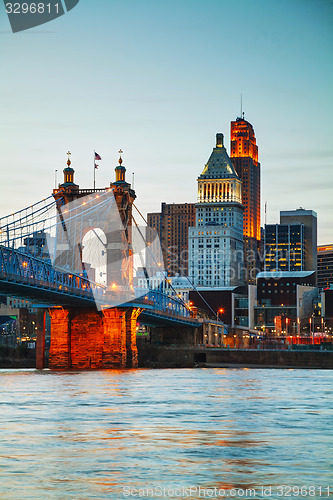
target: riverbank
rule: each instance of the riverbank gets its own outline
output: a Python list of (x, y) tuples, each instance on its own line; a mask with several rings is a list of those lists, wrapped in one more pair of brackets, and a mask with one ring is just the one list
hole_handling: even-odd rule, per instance
[[(252, 368), (274, 368), (333, 369), (333, 351), (317, 350), (270, 350), (232, 349), (210, 348), (157, 346), (148, 344), (138, 345), (138, 356), (139, 368), (169, 368), (222, 367), (237, 368), (241, 367)], [(6, 346), (0, 346), (0, 369), (36, 368), (36, 354), (34, 349), (27, 349), (24, 345), (13, 348)]]
[(211, 348), (178, 347), (160, 346), (143, 344), (138, 347), (138, 351), (139, 367), (154, 368), (182, 368), (205, 367), (236, 367), (259, 368), (300, 368), (333, 369), (333, 351), (317, 350), (269, 350), (233, 349)]
[(22, 344), (15, 347), (7, 346), (0, 345), (0, 369), (31, 368), (36, 368), (36, 353), (35, 349), (28, 349), (26, 345)]

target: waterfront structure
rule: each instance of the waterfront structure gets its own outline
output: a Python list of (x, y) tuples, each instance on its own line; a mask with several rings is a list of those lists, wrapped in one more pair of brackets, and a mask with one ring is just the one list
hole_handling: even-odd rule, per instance
[(317, 247), (317, 280), (318, 288), (321, 290), (328, 288), (333, 284), (333, 245), (321, 245)]
[(197, 290), (193, 290), (189, 292), (190, 307), (198, 309), (198, 316), (212, 318), (216, 319), (225, 324), (229, 325), (233, 325), (233, 306), (234, 296), (245, 291), (243, 286), (232, 286), (230, 287), (224, 287), (219, 289), (215, 289), (211, 287), (201, 288)]
[(309, 329), (310, 319), (315, 312), (318, 296), (318, 291), (316, 287), (316, 276), (317, 264), (316, 260), (317, 248), (317, 215), (314, 211), (301, 209), (280, 212), (280, 224), (270, 224), (265, 226), (265, 272), (257, 275), (257, 305), (255, 309), (254, 322), (257, 327), (270, 331), (296, 333), (301, 333), (302, 328)]
[(310, 319), (314, 311), (314, 303), (318, 295), (318, 291), (316, 287), (316, 273), (313, 271), (266, 271), (258, 274), (257, 279), (256, 304), (254, 308), (254, 326), (266, 332), (285, 333), (300, 333), (303, 327), (308, 328)]
[[(147, 213), (147, 225), (156, 231), (160, 239), (164, 263), (164, 267), (170, 277), (180, 275), (185, 277), (188, 273), (188, 228), (195, 225), (195, 204), (191, 203), (175, 204), (176, 203), (168, 204), (164, 202), (161, 205), (161, 212), (151, 213)], [(148, 257), (148, 268), (149, 266), (149, 255)]]
[(243, 210), (241, 188), (241, 181), (228, 155), (223, 143), (223, 134), (219, 133), (216, 136), (216, 144), (202, 173), (198, 178), (198, 200), (196, 206), (196, 220), (195, 227), (190, 227), (188, 240), (189, 248), (189, 276), (195, 287), (212, 287), (216, 288), (238, 286), (243, 284), (244, 265), (243, 256)]
[(243, 117), (231, 122), (230, 145), (230, 158), (242, 183), (242, 203), (244, 206), (243, 229), (244, 247), (245, 272), (245, 281), (249, 284), (255, 284), (255, 277), (262, 267), (260, 258), (261, 252), (260, 199), (260, 164), (258, 161), (258, 147), (253, 126)]
[(0, 332), (3, 338), (8, 339), (7, 333), (11, 332), (11, 345), (27, 341), (32, 342), (36, 341), (37, 310), (33, 308), (31, 303), (27, 300), (17, 299), (19, 298), (6, 297), (3, 302), (0, 300), (0, 325), (6, 324), (5, 331)]
[[(57, 187), (51, 196), (19, 211), (0, 218), (0, 286), (2, 295), (19, 297), (43, 305), (37, 312), (35, 329), (37, 333), (36, 358), (36, 368), (43, 368), (45, 357), (46, 308), (50, 313), (51, 333), (49, 356), (49, 367), (55, 369), (120, 368), (137, 366), (136, 326), (138, 315), (143, 324), (167, 329), (175, 338), (179, 337), (179, 330), (184, 330), (188, 340), (194, 337), (200, 322), (193, 317), (188, 307), (177, 297), (159, 291), (151, 290), (138, 300), (135, 296), (134, 284), (132, 277), (134, 261), (147, 246), (146, 238), (139, 232), (146, 245), (137, 244), (132, 226), (131, 210), (135, 194), (125, 179), (125, 168), (120, 157), (116, 172), (116, 180), (107, 187), (100, 189), (81, 189), (74, 182), (74, 171), (69, 160), (64, 172), (64, 182)], [(90, 281), (87, 275), (87, 262), (99, 272), (101, 266), (106, 268), (106, 278), (104, 284)], [(45, 231), (51, 237), (52, 249), (51, 258), (41, 259), (44, 238), (35, 237)], [(90, 256), (88, 245), (94, 236), (99, 243)], [(21, 251), (22, 247), (33, 252)]]
[(235, 327), (249, 328), (250, 331), (254, 329), (254, 308), (257, 303), (257, 285), (248, 285), (247, 290), (243, 291), (233, 294), (232, 309), (232, 326)]
[[(137, 367), (136, 324), (136, 320), (142, 309), (134, 306), (120, 307), (102, 307), (102, 315), (93, 307), (84, 307), (78, 311), (70, 307), (58, 307), (49, 309), (51, 320), (51, 342), (49, 354), (49, 368), (82, 368)], [(126, 182), (122, 157), (121, 156), (115, 169), (115, 181), (110, 183), (110, 187), (102, 189), (79, 189), (78, 185), (74, 183), (74, 170), (68, 157), (67, 166), (64, 170), (64, 182), (52, 191), (58, 207), (88, 195), (93, 195), (98, 199), (100, 192), (112, 191), (118, 208), (123, 231), (119, 230), (119, 225), (113, 226), (110, 219), (105, 229), (106, 242), (105, 246), (106, 256), (107, 290), (121, 295), (124, 288), (132, 283), (133, 279), (127, 262), (131, 245), (132, 205), (136, 195), (130, 184)], [(38, 340), (37, 347), (37, 367), (42, 369), (44, 356), (42, 339)], [(86, 227), (77, 227), (83, 233), (76, 236), (82, 241), (86, 231)], [(79, 260), (76, 256), (73, 262), (75, 270)], [(115, 266), (113, 262), (119, 262), (119, 266)], [(66, 229), (65, 237), (68, 238)]]

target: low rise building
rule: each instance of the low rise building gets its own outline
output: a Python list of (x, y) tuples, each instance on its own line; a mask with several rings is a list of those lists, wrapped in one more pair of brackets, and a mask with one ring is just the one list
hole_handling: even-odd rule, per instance
[(308, 329), (311, 322), (311, 318), (314, 311), (314, 303), (318, 295), (318, 290), (316, 287), (316, 273), (313, 271), (294, 272), (284, 271), (275, 271), (271, 272), (262, 272), (257, 275), (257, 297), (256, 304), (254, 308), (254, 328), (261, 329), (266, 332), (279, 334), (300, 333), (304, 330)]

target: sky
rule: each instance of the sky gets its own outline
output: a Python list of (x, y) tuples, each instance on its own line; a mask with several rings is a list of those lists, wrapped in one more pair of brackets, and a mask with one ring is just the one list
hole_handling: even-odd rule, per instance
[(96, 187), (107, 187), (113, 179), (120, 148), (130, 183), (133, 175), (138, 207), (143, 213), (160, 211), (161, 202), (172, 203), (196, 202), (198, 178), (214, 147), (216, 132), (224, 133), (226, 149), (230, 151), (230, 122), (240, 115), (240, 97), (242, 93), (244, 116), (254, 127), (258, 145), (262, 184), (261, 203), (264, 224), (264, 206), (267, 201), (267, 223), (278, 223), (280, 210), (291, 210), (302, 207), (318, 213), (318, 244), (333, 244), (333, 120), (333, 0), (203, 0), (81, 0), (76, 7), (57, 19), (41, 26), (13, 34), (5, 10), (4, 3), (0, 3), (0, 134), (1, 148), (0, 217), (25, 207), (51, 194), (56, 182), (62, 182), (69, 149), (77, 183), (82, 188), (92, 188), (94, 172), (93, 155), (95, 149), (102, 157), (96, 175)]

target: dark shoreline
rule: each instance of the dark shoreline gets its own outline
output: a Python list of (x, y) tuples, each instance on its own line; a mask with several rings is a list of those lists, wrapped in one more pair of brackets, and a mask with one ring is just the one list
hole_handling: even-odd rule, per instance
[(26, 345), (19, 345), (15, 347), (0, 345), (0, 369), (7, 369), (36, 368), (36, 349), (28, 349)]
[(152, 368), (188, 368), (195, 367), (228, 368), (282, 368), (291, 369), (295, 368), (310, 369), (333, 369), (333, 351), (319, 350), (270, 350), (232, 349), (158, 346), (146, 344), (139, 346), (139, 367)]

